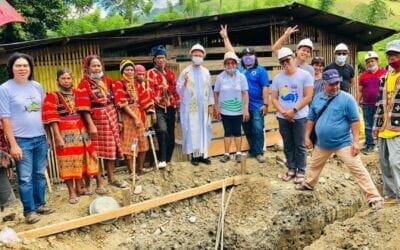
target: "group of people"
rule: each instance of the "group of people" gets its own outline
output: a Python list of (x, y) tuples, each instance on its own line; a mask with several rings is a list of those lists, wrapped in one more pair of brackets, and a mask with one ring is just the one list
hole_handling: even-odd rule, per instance
[[(66, 183), (69, 194), (68, 202), (72, 204), (79, 202), (79, 196), (94, 194), (90, 187), (90, 179), (96, 178), (96, 194), (105, 194), (109, 191), (103, 185), (99, 161), (103, 160), (107, 173), (108, 184), (122, 188), (128, 185), (126, 181), (116, 179), (114, 172), (117, 159), (125, 159), (129, 172), (142, 173), (149, 144), (146, 133), (154, 124), (158, 145), (158, 168), (163, 168), (171, 163), (175, 142), (175, 132), (176, 112), (180, 112), (180, 122), (182, 130), (183, 152), (191, 155), (191, 165), (211, 164), (208, 153), (212, 135), (211, 122), (212, 118), (222, 120), (224, 131), (224, 154), (219, 160), (224, 163), (229, 161), (232, 138), (236, 148), (235, 161), (241, 162), (242, 127), (249, 144), (249, 154), (261, 163), (265, 162), (264, 151), (264, 118), (267, 114), (270, 100), (268, 72), (258, 62), (255, 49), (245, 47), (239, 60), (229, 39), (226, 25), (221, 25), (220, 34), (226, 49), (223, 61), (224, 70), (217, 76), (213, 89), (209, 70), (203, 66), (206, 51), (202, 45), (196, 44), (188, 51), (192, 63), (182, 70), (177, 78), (167, 66), (167, 50), (162, 44), (151, 49), (154, 67), (146, 71), (142, 65), (136, 65), (130, 60), (122, 60), (120, 66), (121, 80), (114, 81), (104, 75), (104, 66), (100, 57), (96, 55), (89, 55), (83, 61), (83, 77), (75, 88), (72, 73), (68, 68), (60, 68), (55, 75), (59, 90), (45, 94), (41, 85), (33, 79), (33, 60), (28, 54), (16, 53), (9, 58), (7, 68), (9, 79), (0, 86), (0, 116), (5, 137), (10, 149), (1, 151), (1, 157), (15, 160), (20, 197), (27, 223), (35, 223), (40, 220), (39, 214), (51, 214), (55, 210), (47, 206), (45, 196), (47, 156), (50, 144), (54, 148), (61, 177)], [(345, 43), (338, 44), (334, 50), (335, 61), (326, 67), (323, 57), (312, 57), (311, 65), (307, 63), (314, 49), (312, 41), (308, 38), (299, 41), (295, 54), (290, 48), (282, 47), (287, 38), (298, 30), (296, 26), (288, 28), (272, 47), (282, 68), (281, 72), (273, 78), (271, 88), (271, 101), (276, 109), (288, 169), (282, 181), (294, 181), (296, 190), (313, 190), (325, 163), (331, 154), (335, 153), (349, 168), (373, 208), (381, 208), (383, 201), (360, 157), (359, 136), (360, 121), (357, 102), (362, 105), (365, 123), (366, 145), (363, 152), (368, 153), (374, 150), (374, 137), (379, 137), (379, 151), (384, 183), (384, 194), (390, 199), (400, 200), (399, 140), (400, 112), (399, 76), (400, 72), (400, 40), (394, 40), (387, 45), (386, 53), (390, 67), (389, 73), (378, 67), (378, 55), (371, 50), (365, 57), (367, 69), (359, 78), (357, 100), (348, 92), (354, 84), (354, 69), (346, 62), (349, 50)], [(310, 165), (307, 170), (307, 149), (314, 148)], [(8, 176), (13, 172), (8, 169), (1, 172), (2, 176)], [(133, 163), (134, 156), (139, 160), (135, 170)], [(0, 166), (10, 166), (12, 161), (4, 163)], [(317, 140), (311, 140), (314, 133)]]
[[(307, 38), (302, 40), (298, 43), (296, 53), (286, 47), (281, 46), (292, 33), (298, 31), (296, 26), (287, 28), (284, 34), (272, 47), (283, 69), (273, 80), (271, 88), (272, 102), (276, 108), (280, 131), (283, 141), (288, 170), (282, 178), (285, 181), (294, 181), (296, 190), (313, 190), (318, 182), (320, 174), (328, 158), (334, 153), (347, 166), (366, 197), (370, 206), (374, 209), (380, 209), (384, 202), (395, 203), (400, 203), (400, 167), (398, 159), (398, 144), (400, 120), (399, 90), (400, 54), (400, 40), (395, 40), (387, 44), (386, 51), (389, 71), (378, 67), (379, 57), (375, 51), (369, 51), (365, 56), (366, 70), (359, 77), (356, 99), (348, 92), (355, 84), (353, 67), (346, 62), (350, 51), (345, 43), (338, 44), (334, 50), (335, 61), (326, 66), (323, 57), (314, 57), (311, 61), (312, 70), (305, 62), (311, 55), (313, 48), (311, 40)], [(375, 150), (375, 141), (379, 137), (379, 156), (384, 185), (384, 193), (385, 199), (382, 198), (362, 162), (359, 153), (369, 154)], [(361, 150), (359, 145), (360, 123), (358, 103), (361, 107), (365, 124), (365, 147)], [(314, 148), (310, 164), (305, 175), (307, 150)]]

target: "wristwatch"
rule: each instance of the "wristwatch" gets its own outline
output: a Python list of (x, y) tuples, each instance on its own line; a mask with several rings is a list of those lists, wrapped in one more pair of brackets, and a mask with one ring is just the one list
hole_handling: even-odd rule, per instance
[(297, 108), (294, 107), (293, 110), (295, 114), (298, 112)]

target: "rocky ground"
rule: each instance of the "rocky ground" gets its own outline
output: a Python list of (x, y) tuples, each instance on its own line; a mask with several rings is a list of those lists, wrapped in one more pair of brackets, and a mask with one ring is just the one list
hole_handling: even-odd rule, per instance
[[(122, 218), (112, 224), (97, 224), (43, 238), (32, 240), (23, 239), (19, 244), (0, 244), (0, 248), (21, 249), (181, 249), (211, 249), (215, 247), (222, 195), (232, 194), (226, 211), (223, 244), (226, 249), (304, 249), (398, 249), (400, 228), (396, 219), (400, 217), (400, 207), (396, 205), (387, 207), (375, 212), (368, 208), (360, 190), (347, 170), (338, 160), (331, 158), (325, 168), (316, 190), (312, 192), (302, 192), (294, 190), (294, 185), (280, 180), (285, 171), (284, 157), (281, 151), (275, 151), (272, 147), (266, 154), (268, 163), (260, 164), (253, 158), (247, 159), (249, 182), (233, 187), (227, 188), (225, 193), (219, 190), (160, 207), (131, 216), (130, 221)], [(165, 170), (153, 171), (141, 176), (137, 184), (143, 188), (141, 194), (131, 194), (131, 202), (135, 203), (154, 198), (239, 174), (241, 165), (232, 161), (224, 164), (219, 162), (218, 158), (213, 158), (211, 166), (200, 165), (194, 168), (189, 162), (176, 163)], [(67, 192), (65, 186), (61, 184), (53, 187), (53, 193), (48, 195), (48, 203), (58, 211), (54, 214), (43, 216), (41, 221), (33, 225), (24, 224), (19, 203), (7, 208), (0, 217), (16, 211), (16, 220), (3, 222), (0, 227), (8, 226), (19, 232), (87, 215), (89, 204), (97, 195), (81, 197), (79, 204), (72, 205), (67, 203)], [(380, 175), (377, 153), (363, 157), (364, 163), (370, 171), (375, 182), (381, 188), (382, 182)], [(109, 187), (110, 195), (122, 203), (121, 189)], [(118, 175), (122, 178), (129, 178), (122, 170)]]

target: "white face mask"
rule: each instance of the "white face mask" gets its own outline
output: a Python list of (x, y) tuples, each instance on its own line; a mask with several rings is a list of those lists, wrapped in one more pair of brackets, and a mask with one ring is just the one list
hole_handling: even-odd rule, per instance
[(236, 72), (236, 68), (232, 68), (234, 69), (225, 69), (225, 71), (229, 74), (227, 75), (232, 75)]
[(342, 65), (344, 65), (345, 64), (347, 59), (347, 55), (337, 55), (335, 56), (337, 64)]
[(90, 78), (94, 80), (98, 80), (102, 78), (104, 74), (102, 73), (104, 72), (101, 72), (97, 73), (92, 73), (90, 74)]
[(373, 65), (375, 66), (367, 67), (367, 70), (371, 72), (375, 72), (378, 68), (378, 65)]
[(192, 58), (192, 62), (196, 65), (198, 66), (202, 64), (203, 62), (203, 57), (193, 56)]

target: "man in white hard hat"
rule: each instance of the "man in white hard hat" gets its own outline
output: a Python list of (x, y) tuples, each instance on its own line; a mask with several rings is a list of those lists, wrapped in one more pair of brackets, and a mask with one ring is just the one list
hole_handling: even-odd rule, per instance
[[(312, 41), (308, 38), (307, 38), (300, 40), (296, 47), (295, 64), (298, 67), (310, 73), (310, 74), (314, 79), (314, 73), (315, 75), (314, 68), (310, 65), (308, 63), (308, 61), (312, 54), (312, 50), (314, 49)], [(297, 25), (292, 27), (288, 27), (283, 35), (274, 43), (272, 47), (272, 50), (276, 55), (283, 45), (285, 41), (289, 38), (291, 34), (297, 32), (297, 30), (298, 32)]]
[[(259, 163), (264, 163), (266, 160), (263, 154), (264, 148), (264, 117), (267, 115), (269, 102), (269, 80), (268, 73), (262, 65), (259, 65), (255, 50), (252, 48), (244, 48), (241, 54), (241, 62), (238, 70), (245, 75), (248, 83), (249, 91), (248, 89), (249, 99), (249, 111), (250, 117), (249, 121), (243, 123), (243, 129), (249, 144), (249, 154), (255, 157)], [(220, 34), (224, 42), (225, 47), (228, 51), (235, 52), (233, 47), (229, 39), (227, 29), (227, 25), (221, 25)]]
[(211, 119), (214, 101), (213, 93), (211, 83), (211, 79), (209, 70), (202, 66), (202, 65), (206, 52), (203, 46), (199, 44), (194, 44), (189, 53), (192, 63), (183, 70), (180, 74), (177, 81), (177, 91), (180, 96), (181, 101), (180, 110), (180, 118), (182, 133), (182, 140), (183, 152), (187, 154), (191, 154), (191, 161), (192, 165), (197, 166), (200, 162), (210, 166), (211, 162), (208, 156), (208, 148), (211, 141), (212, 132), (211, 127)]
[(393, 40), (386, 45), (386, 54), (388, 63), (392, 69), (381, 79), (379, 86), (380, 87), (379, 92), (373, 130), (379, 139), (379, 155), (381, 170), (383, 177), (383, 191), (386, 199), (393, 203), (397, 200), (400, 204), (400, 117), (400, 87), (399, 83), (400, 75), (400, 40)]
[(372, 132), (374, 117), (376, 110), (376, 106), (375, 106), (379, 92), (379, 83), (380, 79), (387, 71), (383, 68), (379, 68), (378, 63), (379, 58), (377, 53), (374, 51), (368, 51), (365, 56), (366, 69), (359, 77), (357, 97), (357, 101), (361, 106), (363, 111), (363, 115), (365, 127), (365, 148), (361, 151), (365, 154), (370, 154), (374, 149), (375, 145)]
[(287, 161), (288, 170), (282, 178), (285, 181), (291, 181), (293, 178), (295, 183), (300, 183), (304, 181), (306, 165), (307, 152), (304, 143), (305, 128), (307, 116), (309, 109), (308, 105), (312, 99), (314, 81), (311, 75), (307, 72), (297, 67), (295, 63), (294, 55), (291, 49), (283, 46), (278, 52), (278, 59), (283, 71), (276, 75), (273, 80), (271, 87), (271, 100), (277, 111), (277, 117), (279, 124), (279, 130), (283, 139), (284, 147), (284, 151)]
[(354, 84), (355, 83), (354, 78), (355, 74), (354, 69), (350, 64), (346, 63), (349, 54), (349, 50), (346, 44), (342, 43), (339, 43), (335, 48), (334, 50), (335, 60), (334, 62), (326, 66), (324, 70), (325, 71), (329, 69), (336, 69), (339, 73), (339, 74), (342, 78), (341, 84), (340, 86), (341, 90), (348, 92), (349, 92), (351, 88)]
[(241, 160), (241, 130), (242, 122), (247, 122), (249, 118), (248, 104), (249, 100), (248, 95), (248, 84), (245, 76), (237, 70), (238, 58), (234, 52), (229, 51), (224, 54), (224, 70), (217, 77), (214, 88), (215, 108), (214, 112), (217, 119), (222, 121), (224, 132), (224, 148), (225, 152), (220, 161), (224, 163), (230, 160), (230, 147), (233, 136), (236, 148), (235, 161), (239, 163)]

